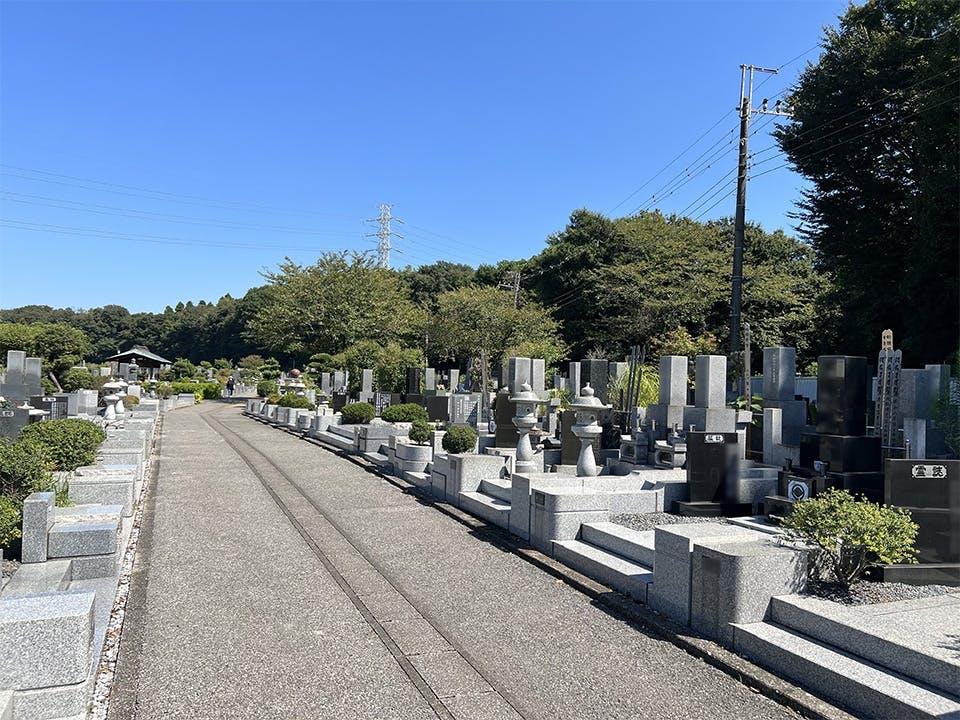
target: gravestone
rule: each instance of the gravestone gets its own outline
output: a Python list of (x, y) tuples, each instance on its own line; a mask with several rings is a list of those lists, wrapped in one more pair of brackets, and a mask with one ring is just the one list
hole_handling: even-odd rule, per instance
[(876, 435), (880, 436), (885, 456), (889, 454), (897, 439), (899, 411), (900, 380), (902, 357), (901, 351), (893, 349), (893, 335), (890, 329), (882, 331), (881, 348), (878, 357), (877, 382), (877, 395), (874, 426)]
[(428, 396), (426, 399), (426, 407), (429, 421), (434, 422), (448, 422), (450, 418), (450, 395), (438, 395), (436, 396)]
[(545, 372), (546, 368), (544, 359), (540, 358), (531, 358), (531, 379), (530, 383), (532, 391), (541, 396), (545, 392)]
[(594, 390), (594, 395), (604, 404), (608, 404), (609, 366), (609, 361), (602, 359), (587, 359), (580, 362), (580, 379), (582, 384), (576, 387), (581, 388), (589, 384)]
[(421, 391), (421, 382), (423, 375), (423, 368), (417, 367), (408, 367), (406, 373), (406, 394), (412, 394), (419, 395)]
[(431, 367), (425, 368), (424, 383), (424, 390), (434, 392), (436, 391), (436, 370)]
[(511, 395), (521, 392), (521, 386), (525, 383), (532, 385), (532, 367), (531, 358), (527, 357), (509, 357), (505, 363), (502, 373), (503, 380), (502, 385), (506, 387)]
[(496, 426), (495, 437), (495, 446), (503, 448), (515, 448), (519, 440), (519, 434), (513, 422), (516, 411), (516, 405), (510, 401), (511, 393), (502, 391), (497, 394), (494, 412), (494, 418)]
[(12, 440), (16, 440), (22, 428), (26, 426), (30, 421), (30, 412), (28, 409), (14, 408), (4, 408), (0, 410), (0, 438), (7, 438)]
[(479, 404), (482, 396), (478, 393), (458, 393), (451, 396), (450, 419), (450, 424), (466, 424), (476, 427), (478, 420)]
[[(805, 399), (797, 399), (795, 370), (796, 364), (796, 348), (782, 347), (770, 347), (763, 350), (763, 373), (762, 390), (763, 408), (779, 409), (780, 429), (772, 432), (781, 435), (777, 444), (794, 448), (799, 447), (801, 434), (806, 426), (807, 406)], [(788, 451), (775, 449), (771, 446), (772, 452), (778, 457), (789, 455)], [(765, 455), (765, 462), (773, 462), (768, 460)]]
[(42, 387), (40, 382), (42, 370), (41, 360), (37, 358), (26, 357), (24, 365), (24, 381), (27, 387), (29, 395), (38, 395), (42, 394)]
[(383, 410), (390, 406), (392, 403), (392, 393), (378, 392), (376, 393), (372, 393), (372, 401), (378, 417), (382, 414)]
[(0, 396), (13, 403), (20, 403), (32, 394), (27, 386), (25, 370), (26, 353), (22, 351), (8, 350), (6, 372), (3, 381), (0, 385)]
[(569, 367), (569, 371), (568, 386), (570, 390), (571, 396), (576, 396), (584, 385), (581, 381), (581, 368), (579, 362), (570, 362)]
[(333, 373), (332, 388), (334, 393), (339, 393), (343, 392), (346, 386), (346, 377), (344, 371), (336, 371)]
[(460, 370), (455, 368), (450, 370), (449, 375), (449, 389), (451, 393), (457, 392), (459, 390), (460, 378)]
[(58, 396), (50, 395), (38, 395), (30, 397), (30, 404), (36, 409), (45, 411), (49, 413), (46, 420), (53, 420), (64, 419), (68, 417), (68, 402), (65, 395)]
[(361, 389), (358, 395), (358, 401), (361, 402), (374, 403), (373, 382), (373, 369), (363, 369), (361, 372)]
[(324, 394), (329, 396), (333, 391), (332, 384), (331, 373), (327, 372), (321, 372), (321, 389)]
[(333, 392), (331, 398), (332, 402), (333, 413), (339, 412), (349, 401), (348, 393), (343, 392)]

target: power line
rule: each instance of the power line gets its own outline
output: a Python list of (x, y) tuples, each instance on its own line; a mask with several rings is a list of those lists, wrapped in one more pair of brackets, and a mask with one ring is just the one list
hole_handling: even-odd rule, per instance
[(391, 216), (392, 204), (379, 204), (380, 215), (376, 218), (367, 222), (376, 222), (380, 225), (377, 233), (367, 235), (367, 237), (378, 237), (377, 252), (378, 260), (377, 264), (380, 269), (390, 269), (391, 238), (396, 237), (402, 239), (404, 236), (392, 231), (391, 228), (391, 221), (395, 221), (403, 224), (403, 220)]

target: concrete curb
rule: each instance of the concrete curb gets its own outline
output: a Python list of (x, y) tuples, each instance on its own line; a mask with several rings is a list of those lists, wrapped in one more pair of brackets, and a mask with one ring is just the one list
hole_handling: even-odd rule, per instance
[(693, 656), (720, 670), (755, 691), (813, 720), (855, 720), (855, 716), (805, 691), (719, 645), (696, 634), (689, 628), (678, 624), (608, 587), (603, 585), (536, 550), (498, 526), (491, 525), (447, 503), (434, 499), (400, 478), (381, 472), (379, 467), (356, 455), (350, 454), (291, 428), (278, 428), (352, 462), (366, 471), (383, 479), (405, 492), (416, 495), (419, 501), (428, 504), (469, 528), (485, 540), (513, 553), (581, 592), (616, 617), (626, 620), (632, 626), (653, 632)]

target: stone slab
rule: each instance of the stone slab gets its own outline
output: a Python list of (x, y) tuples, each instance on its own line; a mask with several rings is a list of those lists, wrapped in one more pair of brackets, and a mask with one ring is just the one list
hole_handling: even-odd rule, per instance
[(55, 495), (52, 491), (43, 493), (33, 493), (24, 500), (22, 519), (22, 544), (21, 559), (23, 563), (35, 563), (47, 561), (48, 549), (47, 538), (49, 530), (53, 523), (53, 510), (55, 503)]
[(0, 647), (5, 649), (0, 655), (0, 686), (17, 690), (43, 688), (81, 683), (86, 680), (92, 662), (95, 592), (65, 592), (4, 598), (0, 603)]

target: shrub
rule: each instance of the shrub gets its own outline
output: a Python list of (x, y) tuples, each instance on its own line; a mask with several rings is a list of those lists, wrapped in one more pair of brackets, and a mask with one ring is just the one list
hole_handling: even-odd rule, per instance
[(186, 358), (179, 358), (171, 365), (170, 370), (176, 379), (189, 378), (193, 378), (197, 372), (197, 367)]
[(100, 389), (93, 374), (85, 369), (77, 368), (73, 368), (64, 373), (60, 381), (62, 389), (66, 392), (73, 392), (80, 389)]
[(73, 470), (80, 466), (92, 464), (96, 459), (96, 450), (106, 437), (104, 430), (92, 422), (77, 417), (29, 424), (22, 429), (20, 435), (20, 442), (39, 444), (45, 448), (53, 464), (52, 469), (64, 471)]
[(52, 476), (50, 472), (52, 461), (45, 447), (36, 443), (19, 441), (0, 443), (0, 496), (7, 497), (19, 502), (29, 494), (33, 492), (49, 490), (52, 483)]
[(277, 393), (277, 382), (274, 380), (262, 380), (257, 383), (256, 387), (258, 396), (266, 398), (272, 394)]
[(815, 572), (824, 564), (835, 580), (848, 587), (860, 579), (869, 567), (905, 562), (916, 562), (915, 540), (919, 529), (905, 509), (878, 505), (864, 499), (856, 499), (848, 491), (832, 489), (795, 505), (793, 511), (781, 522), (788, 538), (813, 545), (818, 550), (813, 565)]
[(203, 399), (220, 399), (223, 395), (223, 386), (218, 382), (214, 381), (212, 382), (205, 382), (200, 384), (200, 389)]
[(423, 444), (429, 440), (431, 431), (431, 427), (427, 421), (419, 419), (413, 421), (412, 426), (408, 434), (410, 440), (419, 444)]
[(273, 392), (266, 396), (265, 399), (266, 404), (271, 405), (278, 405), (281, 397), (278, 392)]
[(478, 436), (476, 432), (472, 427), (465, 425), (455, 425), (448, 429), (442, 440), (442, 447), (449, 453), (455, 454), (472, 452), (478, 440)]
[(137, 396), (128, 394), (123, 397), (123, 403), (125, 408), (129, 409), (138, 405), (140, 401)]
[(4, 547), (14, 540), (21, 536), (21, 524), (22, 508), (20, 503), (8, 497), (0, 495), (0, 547)]
[(288, 393), (279, 397), (277, 404), (284, 407), (306, 409), (313, 411), (317, 407), (312, 403), (306, 397)]
[(342, 419), (345, 424), (367, 424), (375, 417), (375, 409), (371, 404), (363, 402), (346, 404), (341, 411)]
[(420, 420), (427, 422), (428, 416), (425, 408), (415, 403), (405, 403), (386, 407), (381, 414), (381, 419), (388, 422), (413, 422)]

